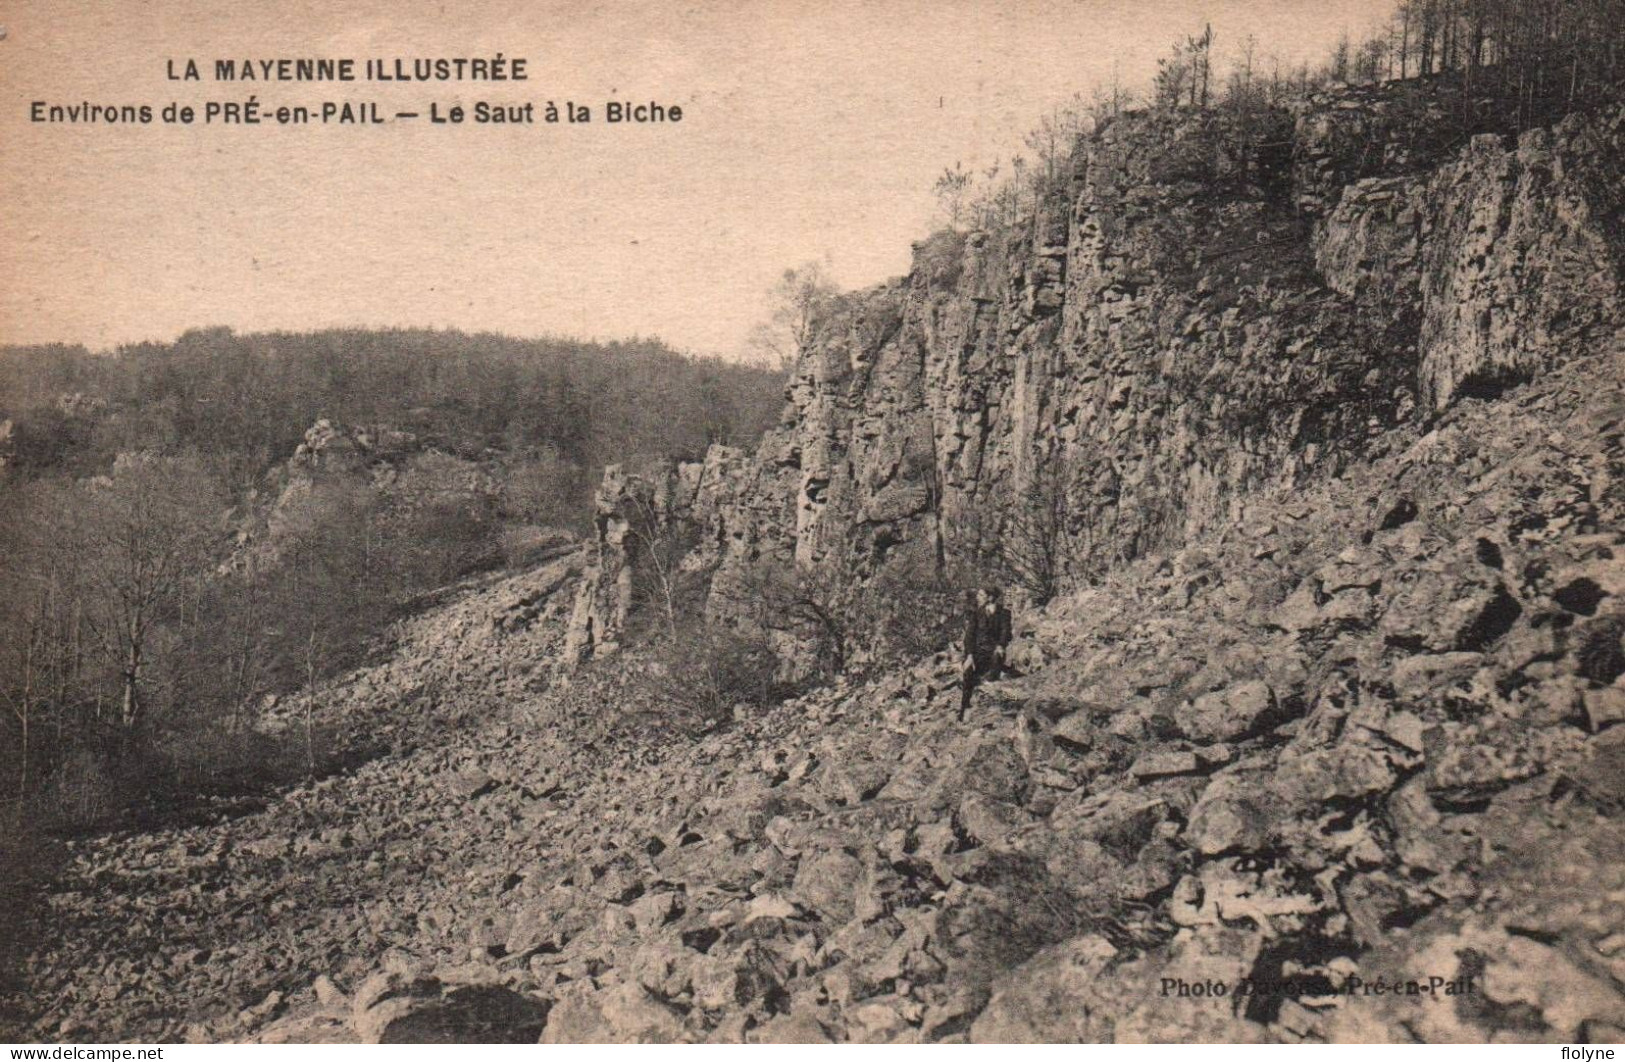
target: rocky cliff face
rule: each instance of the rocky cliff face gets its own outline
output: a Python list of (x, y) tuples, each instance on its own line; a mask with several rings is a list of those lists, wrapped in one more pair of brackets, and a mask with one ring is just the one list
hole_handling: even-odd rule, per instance
[(909, 276), (848, 298), (820, 324), (789, 380), (786, 416), (749, 462), (727, 452), (709, 457), (701, 496), (680, 502), (698, 516), (715, 576), (712, 613), (735, 619), (742, 571), (766, 557), (805, 566), (840, 566), (855, 588), (889, 567), (953, 564), (995, 544), (1027, 497), (1063, 493), (1074, 576), (1102, 570), (1242, 519), (1251, 498), (1339, 472), (1399, 424), (1424, 422), (1464, 398), (1485, 396), (1619, 336), (1625, 208), (1615, 177), (1625, 159), (1625, 113), (1618, 108), (1512, 138), (1486, 134), (1461, 145), (1443, 138), (1440, 114), (1388, 92), (1369, 90), (1319, 98), (1295, 115), (1138, 114), (1123, 117), (1081, 145), (1069, 184), (1008, 233), (942, 234), (918, 246)]
[(1555, 129), (1530, 131), (1511, 145), (1493, 134), (1475, 137), (1459, 155), (1427, 175), (1399, 178), (1368, 178), (1351, 183), (1316, 232), (1315, 255), (1329, 287), (1371, 312), (1415, 321), (1415, 388), (1425, 406), (1438, 411), (1462, 397), (1494, 392), (1574, 353), (1608, 345), (1620, 328), (1621, 195), (1612, 176), (1621, 162), (1621, 112), (1587, 118), (1571, 117)]

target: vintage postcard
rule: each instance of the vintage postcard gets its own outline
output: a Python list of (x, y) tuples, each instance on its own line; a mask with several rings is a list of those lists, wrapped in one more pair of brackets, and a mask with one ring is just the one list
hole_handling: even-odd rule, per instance
[(18, 1058), (159, 1057), (236, 1045), (739, 1043), (1534, 1044), (1553, 1061), (1605, 1062), (1625, 1028), (1625, 0), (542, 0), (0, 1), (0, 1034)]

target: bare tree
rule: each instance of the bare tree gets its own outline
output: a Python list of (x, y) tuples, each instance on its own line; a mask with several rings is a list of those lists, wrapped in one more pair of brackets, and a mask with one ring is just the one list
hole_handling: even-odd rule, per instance
[(1328, 63), (1327, 73), (1334, 81), (1343, 82), (1349, 79), (1353, 57), (1353, 46), (1348, 33), (1344, 32), (1338, 39)]
[(44, 618), (37, 612), (31, 615), (22, 633), (20, 644), (13, 647), (17, 659), (12, 663), (17, 677), (15, 684), (7, 683), (0, 691), (18, 724), (20, 737), (17, 794), (19, 813), (29, 792), (32, 743), (32, 726), (42, 702), (41, 658), (46, 648)]
[(777, 563), (764, 559), (749, 567), (742, 575), (740, 589), (754, 621), (764, 629), (786, 633), (811, 646), (818, 670), (828, 678), (846, 670), (860, 612), (849, 599), (850, 582), (828, 568), (802, 569), (791, 563)]
[(265, 615), (266, 581), (260, 564), (252, 560), (231, 588), (236, 591), (227, 607), (218, 610), (224, 621), (223, 639), (226, 647), (225, 666), (227, 677), (225, 694), (230, 712), (230, 729), (234, 734), (241, 729), (243, 709), (262, 689), (267, 669), (264, 628)]
[(958, 231), (966, 217), (974, 175), (963, 168), (962, 164), (956, 162), (954, 167), (944, 169), (935, 182), (933, 189), (948, 226)]
[(792, 367), (810, 337), (815, 323), (837, 295), (839, 290), (827, 273), (825, 265), (815, 260), (810, 260), (798, 266), (786, 269), (769, 292), (769, 317), (752, 331), (748, 344), (753, 353), (763, 361), (785, 372)]
[(1225, 95), (1225, 101), (1232, 109), (1245, 113), (1255, 109), (1260, 102), (1260, 94), (1257, 87), (1255, 73), (1257, 42), (1255, 35), (1249, 34), (1245, 39), (1234, 61)]
[(1029, 176), (1032, 168), (1025, 156), (1017, 155), (1011, 159), (1011, 173), (1008, 183), (1008, 200), (1009, 220), (1013, 223), (1027, 206), (1023, 198), (1030, 183)]
[(1192, 73), (1188, 55), (1183, 47), (1176, 46), (1170, 54), (1158, 60), (1158, 67), (1153, 83), (1154, 101), (1159, 107), (1175, 108), (1184, 102), (1192, 80)]
[(1402, 80), (1408, 78), (1409, 74), (1408, 60), (1409, 58), (1415, 6), (1414, 0), (1401, 0), (1394, 17), (1398, 26), (1399, 40), (1399, 75)]
[(264, 603), (271, 621), (267, 648), (286, 688), (301, 688), (306, 772), (314, 773), (317, 761), (314, 712), (318, 682), (360, 653), (365, 633), (379, 626), (373, 614), (384, 612), (390, 604), (390, 589), (372, 551), (372, 531), (376, 502), (367, 486), (337, 482), (319, 485), (291, 519), (278, 565), (273, 599)]
[(64, 496), (59, 487), (35, 484), (8, 489), (4, 501), (8, 518), (0, 523), (0, 599), (8, 603), (0, 612), (0, 700), (7, 708), (17, 741), (6, 749), (4, 768), (14, 773), (19, 810), (51, 769), (53, 760), (61, 755), (65, 738), (75, 738), (79, 721), (74, 712), (86, 699), (87, 678), (83, 592), (77, 581), (78, 559), (63, 532)]
[(1025, 146), (1032, 152), (1037, 160), (1032, 172), (1036, 200), (1040, 200), (1061, 185), (1079, 138), (1087, 132), (1090, 124), (1089, 105), (1081, 95), (1075, 93), (1066, 104), (1041, 117), (1039, 121), (1024, 137)]
[(1061, 474), (1042, 467), (1013, 500), (999, 544), (999, 557), (1010, 579), (1025, 590), (1036, 604), (1042, 605), (1057, 596), (1086, 560), (1086, 543), (1071, 526), (1072, 507)]
[(1187, 38), (1186, 47), (1189, 57), (1190, 79), (1190, 101), (1193, 106), (1205, 109), (1210, 104), (1211, 60), (1214, 37), (1212, 26), (1208, 24), (1201, 35)]
[(694, 581), (683, 565), (694, 545), (694, 530), (688, 522), (673, 515), (657, 495), (655, 486), (642, 477), (635, 477), (623, 497), (622, 514), (627, 523), (625, 531), (632, 582), (633, 608), (654, 608), (659, 614), (668, 637), (676, 637), (685, 623), (689, 616)]
[(149, 652), (155, 630), (167, 611), (177, 605), (186, 577), (204, 563), (213, 538), (217, 536), (222, 505), (213, 482), (194, 461), (141, 454), (120, 456), (112, 475), (69, 492), (69, 531), (93, 602), (85, 617), (99, 647), (119, 674), (120, 724), (129, 733), (143, 725)]

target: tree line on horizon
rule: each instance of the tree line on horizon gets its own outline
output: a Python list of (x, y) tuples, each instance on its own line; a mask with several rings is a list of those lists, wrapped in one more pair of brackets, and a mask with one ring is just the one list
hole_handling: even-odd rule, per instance
[(240, 486), (289, 456), (316, 419), (347, 425), (387, 425), (416, 433), (426, 442), (468, 456), (548, 444), (569, 461), (591, 468), (640, 452), (699, 456), (710, 443), (750, 440), (777, 416), (782, 382), (772, 373), (715, 358), (686, 355), (653, 338), (591, 343), (565, 338), (517, 339), (495, 334), (402, 329), (237, 334), (226, 328), (189, 330), (172, 343), (129, 343), (103, 355), (68, 345), (0, 347), (0, 417), (13, 423), (7, 462), (12, 478), (66, 470), (84, 474), (106, 467), (119, 452), (143, 449), (231, 454)]
[(1388, 19), (1363, 37), (1344, 33), (1320, 60), (1289, 64), (1265, 52), (1256, 33), (1232, 43), (1219, 40), (1210, 24), (1175, 41), (1143, 79), (1124, 79), (1115, 68), (1110, 82), (1079, 93), (1039, 119), (1023, 138), (1023, 150), (979, 168), (958, 163), (941, 171), (933, 186), (942, 223), (952, 229), (1007, 230), (1067, 185), (1079, 140), (1125, 114), (1137, 110), (1216, 110), (1248, 116), (1288, 107), (1335, 86), (1403, 83), (1412, 91), (1411, 104), (1442, 104), (1458, 140), (1479, 132), (1519, 132), (1620, 97), (1625, 70), (1625, 0), (1399, 0)]

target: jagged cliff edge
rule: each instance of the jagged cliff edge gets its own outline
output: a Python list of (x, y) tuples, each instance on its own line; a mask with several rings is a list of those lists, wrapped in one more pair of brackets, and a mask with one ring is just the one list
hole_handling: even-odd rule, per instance
[(818, 326), (791, 374), (784, 417), (753, 454), (717, 445), (700, 461), (637, 478), (612, 468), (599, 495), (599, 563), (578, 598), (567, 655), (577, 661), (617, 644), (630, 606), (629, 505), (693, 526), (701, 546), (689, 564), (711, 571), (711, 618), (741, 623), (745, 573), (763, 561), (838, 569), (854, 595), (886, 569), (937, 567), (986, 547), (1040, 479), (1065, 495), (1072, 576), (1090, 575), (1242, 520), (1250, 499), (1339, 473), (1402, 425), (1424, 423), (1464, 399), (1488, 397), (1571, 358), (1619, 344), (1625, 204), (1616, 179), (1625, 161), (1625, 113), (1618, 106), (1524, 133), (1451, 138), (1445, 115), (1401, 86), (1322, 94), (1292, 113), (1149, 112), (1126, 115), (1080, 144), (1069, 183), (1007, 232), (941, 233), (917, 246), (909, 275), (844, 299)]

